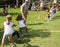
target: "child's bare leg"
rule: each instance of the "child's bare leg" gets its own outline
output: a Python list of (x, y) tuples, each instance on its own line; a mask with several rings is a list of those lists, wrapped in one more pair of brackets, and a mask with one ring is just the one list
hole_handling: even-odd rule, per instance
[(25, 28), (26, 32), (25, 35), (29, 35), (28, 32), (28, 30), (26, 26)]
[(5, 42), (6, 41), (2, 40), (2, 47), (4, 47)]
[(5, 43), (6, 35), (4, 33), (2, 40), (1, 47), (4, 47)]
[(26, 26), (26, 18), (24, 21), (24, 22)]
[(16, 31), (12, 34), (12, 38), (14, 35), (17, 35), (18, 40), (20, 40), (20, 37), (18, 31)]
[(16, 46), (13, 39), (12, 40), (12, 35), (9, 35), (8, 38), (10, 41), (11, 44), (12, 42), (12, 47), (16, 47)]
[(25, 26), (26, 32), (27, 34), (28, 31), (27, 26), (26, 28)]
[(19, 30), (22, 35), (22, 28), (19, 29)]
[(12, 38), (10, 41), (13, 45), (14, 43), (13, 39)]
[(13, 39), (11, 39), (10, 42), (12, 43), (12, 47), (16, 47), (16, 44), (15, 44)]

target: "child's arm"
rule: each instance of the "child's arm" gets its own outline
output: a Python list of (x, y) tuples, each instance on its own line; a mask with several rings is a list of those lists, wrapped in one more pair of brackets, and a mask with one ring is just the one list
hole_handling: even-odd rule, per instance
[(24, 6), (21, 6), (21, 9), (22, 17), (25, 21), (24, 12)]
[(16, 27), (18, 25), (14, 24), (13, 25), (12, 27)]
[(24, 21), (25, 19), (24, 14), (22, 14), (22, 17)]

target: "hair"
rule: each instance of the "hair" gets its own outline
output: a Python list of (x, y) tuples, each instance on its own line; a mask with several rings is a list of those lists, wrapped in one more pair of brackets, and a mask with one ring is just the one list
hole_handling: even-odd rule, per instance
[(52, 6), (49, 6), (50, 9)]
[(6, 20), (10, 21), (11, 19), (12, 21), (12, 18), (10, 14), (6, 16)]
[(16, 19), (17, 21), (22, 20), (22, 16), (23, 15), (19, 14)]
[(49, 10), (51, 9), (47, 8), (47, 12), (49, 12)]

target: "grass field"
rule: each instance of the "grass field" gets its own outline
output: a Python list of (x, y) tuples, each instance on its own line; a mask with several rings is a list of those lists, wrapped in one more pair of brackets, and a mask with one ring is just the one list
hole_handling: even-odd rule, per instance
[[(46, 12), (47, 11), (29, 11), (27, 19), (27, 21), (28, 33), (31, 35), (27, 36), (24, 36), (21, 41), (17, 41), (16, 39), (16, 35), (14, 38), (15, 41), (17, 45), (17, 47), (60, 47), (60, 12), (58, 11), (55, 15), (54, 19), (52, 19), (52, 20), (47, 22), (46, 20), (45, 22)], [(16, 20), (15, 20), (17, 15), (20, 13), (20, 8), (14, 9), (15, 8), (11, 8), (10, 10), (9, 8), (9, 13), (11, 13), (13, 19), (11, 20), (16, 24), (18, 24)], [(3, 26), (3, 22), (5, 21), (5, 16), (2, 16), (1, 12), (2, 10), (0, 7), (0, 30)], [(3, 33), (3, 31), (0, 31), (0, 44), (1, 46), (1, 41)], [(10, 42), (9, 44), (7, 40), (6, 43), (5, 47), (11, 47), (11, 46)], [(14, 30), (18, 30), (19, 29), (18, 26), (14, 28)], [(39, 20), (38, 18), (39, 16)]]

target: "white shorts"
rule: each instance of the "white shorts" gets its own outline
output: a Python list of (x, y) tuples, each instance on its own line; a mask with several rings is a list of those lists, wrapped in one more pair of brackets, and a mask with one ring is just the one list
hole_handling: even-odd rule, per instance
[(50, 16), (51, 18), (53, 15), (53, 13), (51, 13)]
[(2, 40), (4, 41), (8, 38), (10, 41), (12, 38), (12, 34), (7, 34), (9, 35), (4, 34)]

